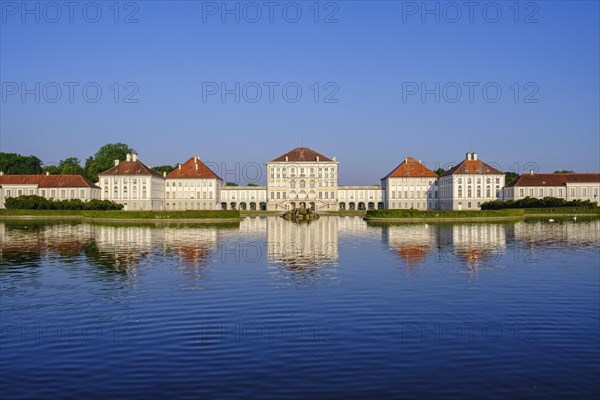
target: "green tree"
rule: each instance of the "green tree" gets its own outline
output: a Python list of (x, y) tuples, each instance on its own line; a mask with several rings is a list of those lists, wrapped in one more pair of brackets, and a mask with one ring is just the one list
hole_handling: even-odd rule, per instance
[(85, 172), (83, 168), (81, 167), (79, 159), (75, 157), (71, 157), (64, 160), (60, 161), (58, 168), (60, 174), (77, 175), (84, 175)]
[(240, 186), (237, 183), (233, 182), (226, 182), (226, 186), (233, 186), (231, 187)]
[(507, 185), (519, 177), (520, 175), (514, 172), (505, 172), (505, 184)]
[(574, 173), (574, 171), (572, 170), (558, 170), (553, 172), (556, 174), (561, 173), (566, 173), (566, 174), (570, 173)]
[(176, 169), (176, 166), (168, 165), (163, 165), (161, 166), (153, 167), (153, 169), (162, 174), (163, 173), (169, 174), (171, 172), (175, 169)]
[(249, 183), (248, 185), (247, 183), (247, 187), (257, 187), (258, 185), (253, 183)]
[(446, 171), (442, 168), (439, 168), (434, 171), (438, 176), (439, 176), (443, 175)]
[(42, 172), (42, 161), (38, 158), (34, 156), (24, 156), (14, 153), (2, 153), (0, 155), (0, 170), (6, 174), (38, 174)]
[(92, 156), (86, 159), (85, 168), (85, 176), (93, 182), (98, 182), (98, 175), (103, 172), (114, 166), (114, 160), (118, 160), (122, 161), (126, 159), (126, 155), (135, 152), (127, 144), (121, 143), (116, 143), (112, 144), (107, 144), (103, 146)]
[(60, 174), (61, 172), (58, 166), (56, 165), (44, 165), (43, 170), (44, 173), (48, 173), (54, 175)]

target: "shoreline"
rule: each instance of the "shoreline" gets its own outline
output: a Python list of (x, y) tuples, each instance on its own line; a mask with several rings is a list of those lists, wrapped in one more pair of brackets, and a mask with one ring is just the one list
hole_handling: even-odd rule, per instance
[(586, 213), (558, 214), (549, 214), (530, 214), (515, 216), (501, 216), (461, 217), (409, 217), (391, 218), (365, 217), (364, 220), (370, 222), (475, 222), (498, 221), (522, 220), (544, 218), (568, 218), (572, 219), (573, 217), (584, 218), (600, 218), (600, 214)]
[(54, 216), (42, 215), (16, 215), (10, 216), (0, 215), (0, 221), (7, 220), (66, 220), (107, 222), (125, 222), (138, 223), (142, 222), (147, 223), (184, 223), (207, 224), (216, 223), (214, 224), (239, 222), (244, 218), (200, 218), (196, 219), (186, 218), (129, 218), (91, 217), (72, 215), (58, 215)]

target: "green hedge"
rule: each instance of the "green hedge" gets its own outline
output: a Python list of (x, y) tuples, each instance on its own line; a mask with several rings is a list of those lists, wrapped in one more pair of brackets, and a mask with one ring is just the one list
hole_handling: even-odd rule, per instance
[(109, 210), (105, 211), (97, 210), (16, 210), (0, 210), (0, 216), (38, 216), (42, 217), (49, 216), (53, 217), (68, 216), (73, 216), (87, 218), (126, 219), (146, 219), (150, 220), (163, 219), (239, 219), (240, 215), (239, 211), (233, 210), (201, 210), (179, 211), (113, 211)]
[(392, 210), (369, 210), (367, 213), (367, 218), (468, 218), (491, 217), (516, 217), (524, 215), (524, 210), (520, 209), (500, 210), (479, 211), (479, 210), (470, 211), (448, 210), (430, 210), (398, 209)]
[(529, 215), (554, 214), (581, 214), (600, 215), (600, 208), (596, 207), (592, 208), (583, 207), (585, 208), (571, 207), (564, 207), (562, 208), (535, 208), (525, 209), (525, 214)]
[(53, 200), (38, 196), (32, 195), (27, 195), (23, 196), (5, 198), (5, 208), (13, 210), (123, 210), (123, 205), (111, 201), (94, 199), (87, 202), (85, 202), (79, 199), (57, 200)]
[(566, 201), (568, 200), (552, 197), (545, 197), (541, 199), (529, 197), (515, 201), (514, 200), (502, 201), (496, 201), (484, 202), (481, 206), (481, 210), (495, 210), (520, 208), (524, 209), (537, 208), (559, 208), (574, 207), (582, 209), (586, 208), (591, 209), (598, 208), (596, 203), (586, 200), (584, 201), (580, 200)]

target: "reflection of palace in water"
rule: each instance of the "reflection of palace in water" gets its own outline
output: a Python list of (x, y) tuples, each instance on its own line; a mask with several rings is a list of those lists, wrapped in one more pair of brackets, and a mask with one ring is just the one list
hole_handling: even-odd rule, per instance
[(0, 263), (17, 265), (58, 257), (82, 257), (97, 266), (134, 275), (137, 267), (147, 258), (157, 257), (176, 258), (176, 264), (184, 269), (196, 268), (220, 257), (210, 257), (219, 250), (219, 243), (224, 240), (243, 241), (254, 241), (262, 246), (266, 242), (266, 262), (279, 264), (297, 271), (309, 266), (338, 265), (340, 241), (367, 240), (381, 238), (390, 251), (410, 267), (422, 264), (432, 257), (439, 261), (453, 262), (475, 267), (506, 252), (507, 244), (513, 241), (531, 250), (559, 245), (596, 246), (600, 243), (600, 220), (551, 222), (544, 221), (508, 223), (369, 225), (358, 217), (325, 217), (307, 224), (297, 224), (278, 217), (262, 217), (246, 218), (236, 227), (220, 227), (177, 224), (159, 225), (114, 225), (19, 221), (0, 223)]
[(327, 264), (336, 264), (338, 260), (338, 233), (339, 229), (337, 217), (324, 217), (309, 223), (298, 224), (279, 218), (270, 218), (266, 223), (268, 262), (280, 262), (292, 266), (300, 266)]
[(535, 223), (519, 222), (514, 225), (514, 236), (517, 241), (530, 245), (549, 245), (566, 243), (580, 245), (598, 245), (600, 242), (600, 220), (596, 219), (590, 221), (573, 223), (569, 222), (565, 223), (558, 222), (554, 223)]
[(436, 245), (436, 229), (426, 224), (421, 224), (417, 225), (394, 225), (384, 226), (382, 234), (384, 240), (388, 245), (390, 250), (397, 255), (410, 266), (425, 262), (427, 258)]
[(439, 232), (438, 236), (439, 250), (438, 259), (448, 261), (460, 261), (465, 263), (469, 266), (476, 267), (483, 261), (493, 259), (505, 251), (507, 243), (507, 230), (511, 229), (513, 225), (505, 224), (483, 224), (480, 223), (476, 224), (468, 224), (440, 225), (438, 228)]

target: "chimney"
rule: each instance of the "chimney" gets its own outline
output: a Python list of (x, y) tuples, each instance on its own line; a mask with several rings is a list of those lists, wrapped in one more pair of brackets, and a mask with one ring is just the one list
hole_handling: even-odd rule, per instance
[(285, 158), (286, 163), (287, 162), (288, 162), (289, 159), (287, 155)]
[(127, 153), (129, 154), (126, 154), (126, 161), (129, 161), (127, 162), (131, 161), (131, 154)]
[(198, 165), (199, 164), (195, 163), (195, 169), (198, 170)]
[(472, 153), (472, 159), (474, 160), (478, 160), (478, 154), (476, 153)]
[(181, 170), (181, 164), (178, 164), (178, 169)]
[(418, 160), (419, 164), (422, 164), (422, 160), (420, 159)]
[(467, 160), (471, 160), (472, 158), (471, 157), (471, 153), (466, 153), (466, 158)]
[(132, 156), (132, 161), (136, 162), (138, 159), (138, 155), (135, 153), (133, 153)]
[(166, 177), (167, 173), (166, 175), (166, 172), (163, 171), (163, 177)]
[(4, 172), (2, 171), (0, 171), (0, 176), (3, 176), (4, 174)]
[(119, 165), (119, 160), (117, 159), (115, 160), (114, 161), (114, 165), (117, 166)]
[(335, 156), (331, 159), (335, 162), (337, 161), (337, 158)]
[(533, 169), (530, 169), (530, 175), (533, 175), (534, 173)]
[(404, 162), (407, 163), (408, 163), (408, 158), (405, 158)]
[(317, 163), (318, 162), (320, 161), (320, 157), (318, 155), (316, 158)]
[(49, 175), (49, 171), (46, 171), (45, 175), (48, 176)]

